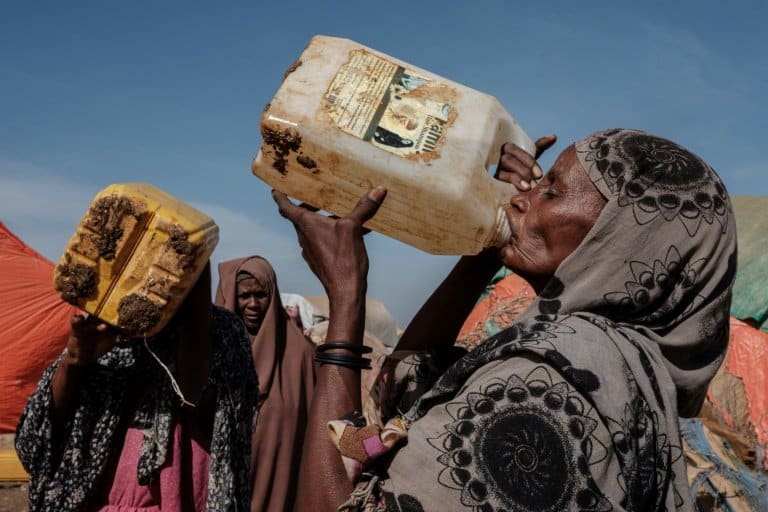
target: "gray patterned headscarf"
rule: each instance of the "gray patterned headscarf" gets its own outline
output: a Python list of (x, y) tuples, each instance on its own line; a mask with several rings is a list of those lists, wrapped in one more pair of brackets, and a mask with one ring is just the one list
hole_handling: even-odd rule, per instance
[(728, 340), (728, 320), (732, 286), (736, 269), (736, 229), (730, 200), (721, 179), (703, 160), (675, 143), (640, 131), (614, 129), (595, 133), (575, 144), (579, 160), (593, 182), (608, 201), (592, 230), (577, 250), (561, 264), (552, 283), (540, 298), (539, 309), (558, 313), (595, 312), (641, 335), (638, 339), (650, 349), (655, 345), (660, 348), (663, 361), (676, 387), (679, 413), (686, 417), (698, 413), (709, 383), (723, 360)]

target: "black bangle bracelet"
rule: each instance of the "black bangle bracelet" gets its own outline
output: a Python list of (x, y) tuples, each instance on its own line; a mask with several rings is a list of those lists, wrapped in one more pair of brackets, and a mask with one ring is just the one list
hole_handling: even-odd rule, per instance
[(339, 354), (333, 354), (322, 352), (315, 354), (315, 360), (319, 362), (342, 363), (354, 364), (361, 367), (370, 368), (370, 360), (366, 358), (357, 356), (351, 356)]
[(318, 358), (314, 360), (321, 365), (327, 364), (331, 364), (346, 367), (351, 369), (362, 370), (366, 370), (371, 369), (371, 365), (361, 363), (356, 361), (339, 360), (335, 359), (334, 360)]
[(371, 369), (370, 363), (369, 359), (357, 356), (349, 356), (338, 354), (331, 354), (323, 352), (318, 352), (315, 356), (315, 361), (322, 364), (326, 363), (343, 366), (356, 369)]
[(327, 350), (334, 349), (343, 349), (360, 354), (366, 354), (372, 352), (372, 348), (367, 346), (342, 342), (331, 342), (322, 344), (317, 347), (317, 352), (323, 352)]

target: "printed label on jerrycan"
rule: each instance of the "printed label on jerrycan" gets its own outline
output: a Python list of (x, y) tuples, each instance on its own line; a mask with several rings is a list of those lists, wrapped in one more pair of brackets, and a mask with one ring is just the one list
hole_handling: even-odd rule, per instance
[(452, 103), (456, 92), (447, 86), (421, 76), (408, 69), (372, 54), (365, 50), (352, 50), (348, 61), (338, 70), (325, 95), (322, 108), (339, 128), (345, 132), (367, 141), (380, 148), (403, 157), (420, 159), (427, 161), (440, 156), (439, 149), (446, 131), (453, 123), (458, 113)]

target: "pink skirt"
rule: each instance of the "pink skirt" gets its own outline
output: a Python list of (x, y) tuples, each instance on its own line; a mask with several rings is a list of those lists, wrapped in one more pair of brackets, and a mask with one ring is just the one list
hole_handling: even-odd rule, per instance
[(182, 411), (180, 422), (178, 417), (174, 418), (172, 440), (165, 465), (160, 470), (159, 477), (147, 486), (140, 485), (137, 476), (137, 468), (143, 436), (140, 430), (132, 428), (127, 430), (119, 458), (102, 492), (96, 492), (100, 497), (92, 510), (99, 512), (205, 512), (208, 484), (209, 462), (209, 443), (191, 419), (185, 419), (185, 415)]

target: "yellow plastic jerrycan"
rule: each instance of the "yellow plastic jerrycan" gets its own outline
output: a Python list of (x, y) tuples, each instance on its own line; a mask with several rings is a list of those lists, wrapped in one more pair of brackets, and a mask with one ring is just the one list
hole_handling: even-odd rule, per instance
[(502, 143), (512, 142), (534, 155), (535, 145), (510, 114), (494, 98), (354, 42), (334, 37), (315, 36), (295, 63), (288, 70), (281, 85), (261, 117), (262, 146), (251, 167), (254, 174), (274, 188), (294, 198), (337, 215), (346, 215), (368, 189), (379, 184), (387, 187), (389, 193), (380, 211), (365, 226), (433, 254), (474, 254), (486, 247), (503, 245), (510, 236), (505, 210), (512, 195), (516, 193), (514, 186), (494, 179), (487, 170), (497, 162)]
[(121, 328), (129, 334), (149, 336), (156, 334), (168, 323), (202, 272), (218, 241), (218, 227), (212, 218), (152, 185), (144, 183), (112, 184), (96, 195), (65, 250), (54, 273), (54, 286), (64, 299), (105, 322)]

